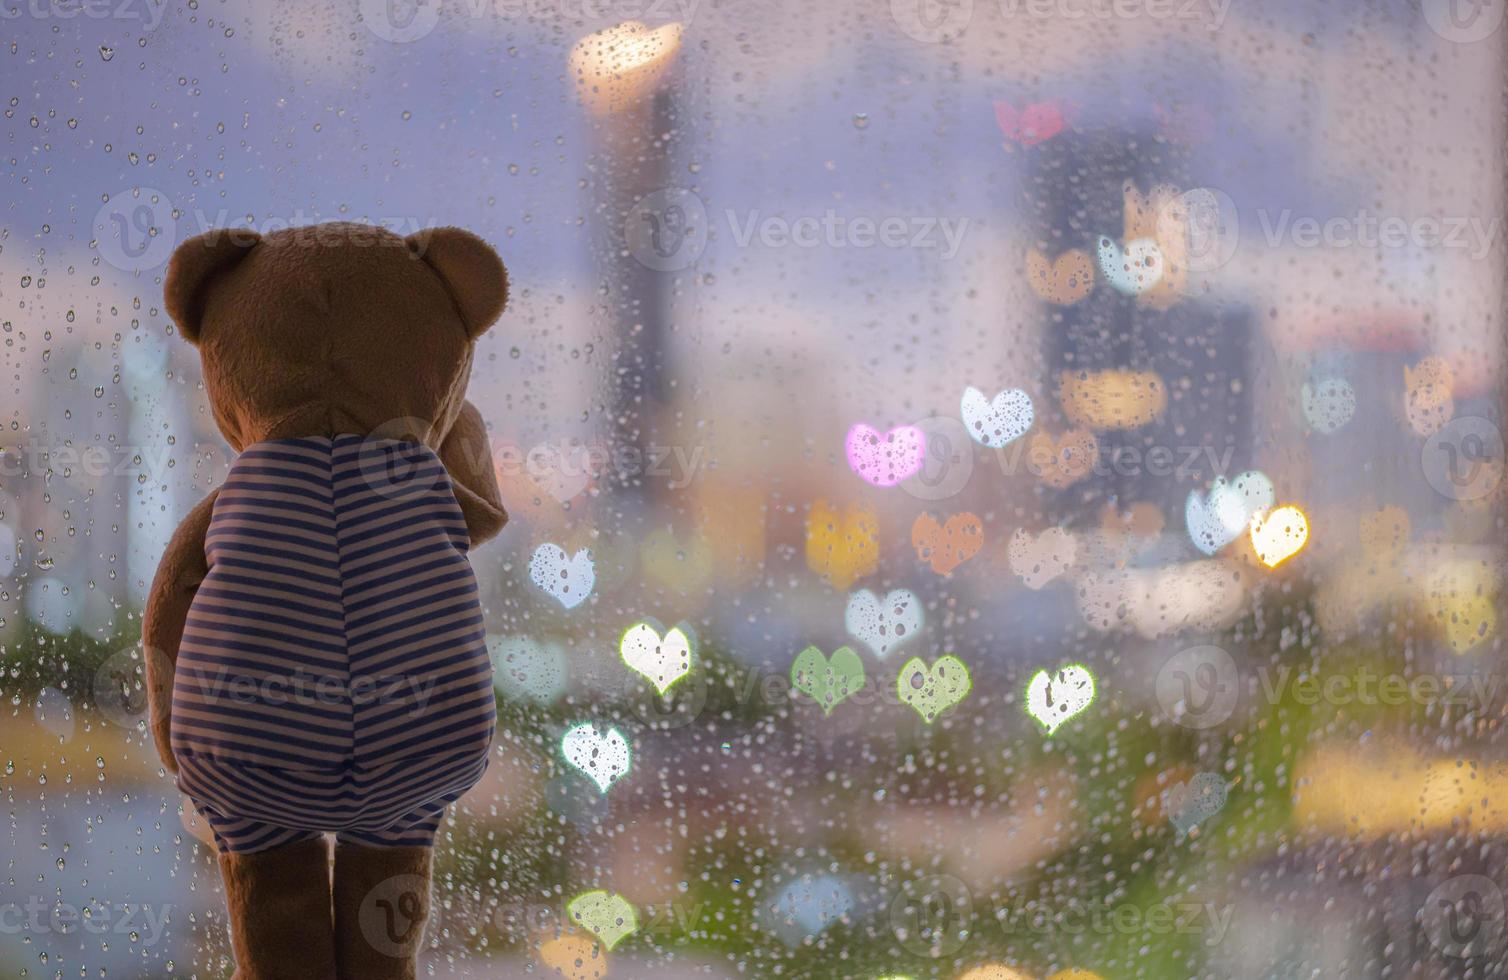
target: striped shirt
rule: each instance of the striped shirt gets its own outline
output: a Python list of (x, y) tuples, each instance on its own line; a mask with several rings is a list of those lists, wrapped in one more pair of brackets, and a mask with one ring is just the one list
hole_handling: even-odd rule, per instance
[(486, 766), (497, 715), (476, 581), (467, 559), (469, 536), (443, 464), (424, 444), (341, 435), (265, 442), (249, 447), (236, 459), (214, 505), (205, 547), (209, 570), (189, 610), (176, 670), (170, 735), (181, 788), (204, 814), (228, 850), (257, 850), (313, 833), (346, 832), (374, 843), (421, 843), (445, 806), (476, 783)]

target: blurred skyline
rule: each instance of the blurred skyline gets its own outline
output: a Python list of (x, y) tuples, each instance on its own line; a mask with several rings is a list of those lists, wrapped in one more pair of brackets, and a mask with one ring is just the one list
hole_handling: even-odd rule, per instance
[[(441, 852), (446, 906), (426, 964), (438, 976), (512, 976), (566, 964), (577, 951), (532, 915), (590, 887), (616, 888), (641, 910), (681, 902), (707, 918), (639, 935), (613, 956), (611, 976), (925, 976), (1020, 980), (966, 969), (1006, 961), (1035, 977), (1078, 964), (1095, 980), (1135, 976), (1396, 976), (1433, 947), (1414, 927), (1456, 853), (1490, 872), (1505, 819), (1499, 692), (1473, 707), (1300, 699), (1288, 677), (1498, 678), (1503, 459), (1484, 448), (1503, 418), (1504, 30), (1475, 41), (1436, 1), (984, 0), (809, 4), (772, 0), (433, 0), (436, 5), (128, 0), (95, 17), (72, 1), (0, 3), (0, 372), (0, 639), (12, 711), (0, 724), (12, 850), (0, 906), (17, 894), (177, 905), (168, 943), (0, 937), (0, 963), (63, 976), (98, 964), (123, 977), (228, 973), (214, 868), (133, 716), (113, 717), (108, 690), (168, 533), (229, 465), (200, 381), (199, 359), (161, 310), (162, 277), (173, 246), (209, 229), (368, 220), (404, 233), (455, 223), (490, 240), (510, 268), (510, 309), (478, 345), (469, 394), (487, 420), (512, 526), (471, 558), (481, 581), (504, 721), (493, 772), (456, 810)], [(1052, 902), (1144, 909), (1178, 895), (1208, 903), (1220, 938), (1013, 932), (983, 918), (973, 944), (938, 957), (893, 930), (898, 883), (926, 874), (961, 883), (981, 910)], [(657, 120), (584, 106), (569, 57), (583, 36), (626, 20), (681, 24)], [(1133, 214), (1166, 183), (1173, 201), (1213, 202), (1226, 225), (1157, 295), (1113, 286), (1095, 241), (1194, 240), (1196, 221)], [(805, 646), (855, 646), (880, 697), (826, 713), (782, 683)], [(640, 412), (665, 471), (587, 472), (573, 452), (612, 454), (634, 353), (647, 354), (661, 394)], [(624, 630), (637, 621), (690, 633), (699, 669), (675, 697), (656, 699), (621, 654)], [(930, 448), (922, 473), (888, 489), (862, 479), (844, 438), (853, 425), (924, 427)], [(611, 794), (594, 792), (556, 749), (568, 724), (617, 723), (633, 743), (635, 769)], [(908, 590), (922, 614), (914, 646), (888, 658), (859, 642), (846, 609), (856, 590)], [(1071, 663), (1094, 670), (1100, 700), (1054, 738), (1023, 710), (1032, 672)], [(911, 654), (962, 658), (973, 687), (935, 726), (911, 712), (896, 672)], [(1166, 689), (1187, 651), (1223, 653), (1241, 705), (1203, 728)], [(1001, 450), (970, 442), (959, 395), (1021, 389), (1036, 411), (1026, 432)], [(531, 575), (531, 555), (545, 543), (595, 560), (591, 600), (565, 609)], [(1212, 550), (1200, 545), (1196, 515), (1241, 473), (1273, 495)], [(1299, 507), (1308, 536), (1290, 561), (1266, 561), (1250, 522), (1278, 504)], [(1214, 773), (1231, 802), (1198, 834), (1175, 822), (1168, 791)], [(1084, 250), (1091, 274), (1050, 300), (1030, 269)], [(625, 346), (626, 301), (653, 288), (659, 342)], [(622, 199), (643, 174), (663, 174), (662, 199)], [(680, 230), (697, 248), (659, 250), (658, 234)], [(1420, 976), (1456, 976), (1448, 955)]]

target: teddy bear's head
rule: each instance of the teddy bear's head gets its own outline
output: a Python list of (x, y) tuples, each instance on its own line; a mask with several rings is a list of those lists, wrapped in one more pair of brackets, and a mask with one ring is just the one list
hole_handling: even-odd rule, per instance
[(507, 272), (495, 252), (478, 237), (458, 228), (438, 228), (403, 237), (372, 225), (329, 223), (268, 233), (228, 230), (209, 232), (183, 242), (173, 254), (164, 286), (166, 309), (180, 331), (201, 353), (204, 380), (217, 425), (235, 451), (265, 440), (348, 433), (414, 437), (438, 448), (462, 407), (476, 339), (499, 318), (507, 299)]

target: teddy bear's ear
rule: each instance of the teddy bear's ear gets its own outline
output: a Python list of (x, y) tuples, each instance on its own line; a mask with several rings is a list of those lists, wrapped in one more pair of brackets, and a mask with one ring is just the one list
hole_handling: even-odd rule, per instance
[(210, 285), (215, 278), (237, 265), (261, 239), (254, 230), (222, 230), (205, 233), (185, 241), (175, 250), (170, 262), (164, 284), (164, 299), (166, 310), (185, 338), (192, 343), (197, 343)]
[(437, 273), (454, 300), (471, 338), (480, 337), (499, 317), (505, 308), (508, 296), (507, 272), (501, 259), (485, 241), (470, 232), (454, 227), (441, 227), (418, 232), (405, 239), (410, 249)]

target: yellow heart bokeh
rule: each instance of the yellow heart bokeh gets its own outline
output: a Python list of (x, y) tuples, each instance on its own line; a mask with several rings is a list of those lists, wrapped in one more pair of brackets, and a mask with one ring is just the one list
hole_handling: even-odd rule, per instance
[(997, 964), (986, 964), (974, 968), (959, 977), (959, 980), (1033, 980), (1028, 974)]
[(1393, 560), (1400, 556), (1408, 544), (1412, 528), (1408, 512), (1396, 505), (1391, 505), (1360, 517), (1360, 541), (1363, 551), (1371, 557), (1381, 560)]
[(1501, 835), (1508, 826), (1508, 810), (1500, 803), (1508, 789), (1508, 769), (1501, 762), (1463, 761), (1457, 757), (1433, 758), (1397, 741), (1387, 741), (1365, 749), (1328, 742), (1308, 751), (1295, 763), (1293, 825), (1322, 833), (1374, 839), (1386, 834), (1413, 833), (1475, 833)]
[(1405, 395), (1405, 413), (1411, 427), (1419, 435), (1428, 436), (1440, 430), (1454, 414), (1454, 373), (1448, 362), (1438, 357), (1426, 357), (1414, 366), (1404, 365)]
[(1464, 655), (1495, 632), (1496, 615), (1491, 601), (1487, 597), (1479, 596), (1448, 604), (1446, 609), (1441, 611), (1440, 617), (1447, 642), (1455, 653)]
[(823, 498), (812, 503), (807, 524), (806, 558), (808, 567), (836, 589), (845, 591), (858, 579), (873, 573), (877, 566), (879, 554), (878, 516), (870, 506), (855, 502), (840, 511)]
[(1309, 537), (1309, 526), (1307, 518), (1303, 511), (1293, 505), (1286, 505), (1275, 509), (1268, 514), (1253, 517), (1250, 524), (1250, 539), (1256, 556), (1268, 567), (1275, 567), (1303, 549)]
[(1096, 430), (1133, 429), (1150, 423), (1161, 417), (1167, 406), (1167, 387), (1157, 373), (1119, 370), (1100, 371), (1065, 371), (1060, 374), (1058, 396), (1066, 417), (1073, 425)]
[(1447, 643), (1456, 654), (1465, 654), (1495, 632), (1496, 615), (1493, 601), (1498, 589), (1497, 576), (1490, 568), (1467, 561), (1444, 562), (1427, 575), (1424, 586), (1429, 611), (1439, 627)]

